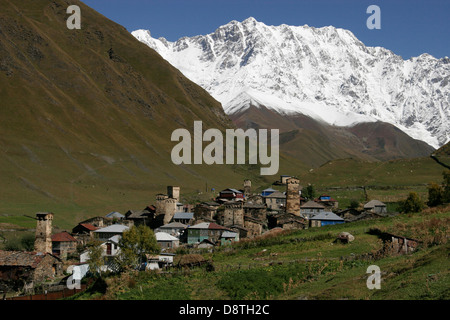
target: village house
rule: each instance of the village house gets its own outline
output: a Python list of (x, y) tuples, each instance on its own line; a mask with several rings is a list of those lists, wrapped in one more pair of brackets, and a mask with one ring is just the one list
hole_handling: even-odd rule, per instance
[(345, 222), (344, 219), (338, 216), (332, 212), (325, 211), (315, 215), (309, 219), (311, 227), (323, 227), (321, 226), (340, 224)]
[(128, 210), (125, 214), (125, 219), (131, 221), (132, 221), (133, 225), (137, 226), (142, 225), (150, 225), (151, 221), (155, 218), (155, 213), (144, 209), (145, 210), (139, 211)]
[(325, 194), (320, 196), (314, 201), (324, 206), (326, 211), (331, 211), (338, 208), (338, 201), (332, 198), (331, 196)]
[(98, 217), (93, 217), (85, 220), (81, 222), (78, 223), (81, 224), (89, 224), (94, 226), (98, 228), (102, 228), (110, 225), (113, 223), (113, 219), (104, 217), (96, 216)]
[(191, 225), (194, 221), (194, 213), (190, 212), (177, 212), (174, 214), (173, 221), (174, 222), (176, 222), (181, 223), (187, 225)]
[(239, 241), (239, 235), (237, 232), (229, 231), (224, 231), (221, 236), (220, 239), (221, 245), (225, 245), (235, 243), (233, 242)]
[[(102, 271), (116, 271), (114, 259), (120, 252), (120, 248), (119, 243), (120, 243), (121, 235), (115, 235), (103, 241), (100, 245), (102, 249), (102, 255), (105, 259), (105, 264), (101, 268)], [(84, 264), (88, 263), (90, 258), (89, 255), (89, 251), (84, 251), (80, 256), (80, 264)]]
[(121, 220), (125, 218), (125, 216), (118, 212), (114, 212), (116, 211), (109, 213), (106, 215), (105, 216), (106, 218), (111, 219), (117, 221)]
[(244, 225), (243, 225), (247, 232), (246, 233), (246, 237), (251, 238), (262, 234), (263, 231), (267, 225), (267, 223), (263, 220), (258, 219), (251, 216), (244, 215), (244, 220)]
[(300, 206), (300, 211), (303, 216), (309, 219), (315, 216), (324, 212), (325, 212), (325, 206), (314, 201), (310, 200)]
[(276, 190), (272, 188), (266, 188), (268, 189), (264, 189), (261, 193), (261, 196), (264, 197), (266, 197), (273, 193), (277, 191), (278, 190)]
[(219, 194), (217, 198), (216, 197), (216, 202), (222, 203), (230, 201), (244, 201), (244, 194), (242, 191), (235, 189), (231, 188), (227, 188), (219, 192)]
[(197, 223), (206, 222), (213, 222), (218, 209), (220, 205), (216, 202), (210, 201), (212, 202), (204, 202), (199, 204), (194, 207), (194, 218)]
[(280, 228), (287, 230), (298, 229), (304, 229), (308, 227), (308, 220), (302, 217), (289, 213), (283, 212), (274, 214), (268, 215), (268, 225), (269, 229)]
[(52, 253), (62, 259), (66, 259), (68, 254), (70, 254), (76, 252), (78, 241), (71, 235), (67, 232), (65, 231), (55, 234), (54, 233), (51, 237), (52, 243)]
[(23, 289), (25, 287), (32, 289), (35, 286), (49, 279), (55, 279), (53, 278), (63, 276), (63, 264), (61, 259), (50, 253), (36, 252), (4, 251), (0, 251), (0, 291), (7, 292)]
[(99, 240), (101, 241), (105, 241), (116, 235), (120, 235), (121, 236), (125, 231), (130, 230), (128, 226), (121, 225), (119, 224), (115, 224), (110, 226), (103, 228), (98, 229), (94, 231), (94, 237)]
[(187, 227), (188, 226), (178, 222), (171, 222), (171, 223), (164, 225), (154, 230), (156, 232), (165, 232), (179, 239), (181, 234), (182, 234)]
[(165, 232), (156, 232), (155, 235), (157, 242), (160, 246), (162, 250), (166, 249), (177, 248), (179, 245), (179, 239)]
[(202, 223), (192, 226), (191, 226), (186, 229), (187, 233), (187, 243), (190, 244), (198, 243), (205, 239), (207, 239), (214, 243), (216, 243), (220, 238), (223, 232), (229, 230), (226, 228), (215, 223), (208, 223), (204, 222), (206, 223)]
[(370, 201), (364, 205), (364, 209), (373, 213), (387, 213), (387, 205), (382, 202), (378, 200), (372, 200)]
[(82, 223), (75, 226), (72, 230), (72, 235), (81, 245), (85, 245), (94, 238), (94, 231), (98, 229), (100, 229), (99, 228), (87, 223)]
[(276, 191), (264, 197), (264, 198), (268, 209), (277, 211), (280, 210), (284, 210), (284, 209), (286, 205), (286, 195), (280, 191)]

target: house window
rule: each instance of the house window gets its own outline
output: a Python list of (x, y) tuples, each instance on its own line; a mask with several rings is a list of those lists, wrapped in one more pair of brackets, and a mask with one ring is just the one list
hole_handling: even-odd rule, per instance
[(107, 255), (111, 255), (112, 254), (112, 250), (111, 250), (112, 248), (111, 243), (107, 243), (106, 246), (107, 248), (106, 253)]

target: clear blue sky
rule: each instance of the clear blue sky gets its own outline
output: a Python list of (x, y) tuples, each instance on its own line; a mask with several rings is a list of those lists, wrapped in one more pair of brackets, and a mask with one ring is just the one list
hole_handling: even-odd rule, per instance
[[(406, 59), (426, 52), (438, 58), (450, 56), (450, 0), (279, 0), (81, 0), (86, 4), (110, 19), (123, 26), (131, 32), (137, 29), (149, 29), (153, 37), (164, 37), (170, 41), (174, 41), (184, 36), (192, 36), (211, 33), (220, 26), (234, 20), (242, 21), (251, 16), (268, 25), (306, 25), (320, 27), (330, 25), (350, 30), (367, 46), (383, 46)], [(365, 12), (369, 5), (378, 5), (381, 10), (381, 30), (369, 30), (366, 26), (366, 22), (370, 15)]]

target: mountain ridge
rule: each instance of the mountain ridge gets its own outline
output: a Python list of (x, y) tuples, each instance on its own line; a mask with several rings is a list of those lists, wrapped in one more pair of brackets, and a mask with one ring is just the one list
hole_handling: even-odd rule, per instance
[(232, 21), (218, 28), (210, 34), (182, 38), (172, 43), (163, 38), (153, 39), (149, 30), (138, 30), (131, 32), (137, 39), (154, 49), (189, 78), (204, 88), (222, 104), (227, 115), (239, 112), (251, 106), (263, 106), (285, 114), (301, 113), (333, 125), (348, 126), (356, 123), (382, 121), (393, 124), (412, 137), (426, 142), (436, 148), (450, 140), (450, 102), (447, 98), (450, 94), (450, 58), (437, 59), (425, 53), (418, 57), (405, 60), (391, 51), (381, 47), (367, 47), (349, 31), (331, 26), (319, 28), (304, 26), (268, 26), (251, 17), (242, 22)]

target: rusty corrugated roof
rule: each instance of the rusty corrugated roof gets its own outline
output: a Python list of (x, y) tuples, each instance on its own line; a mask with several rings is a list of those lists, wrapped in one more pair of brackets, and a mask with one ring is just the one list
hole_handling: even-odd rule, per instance
[(51, 239), (53, 243), (54, 242), (76, 242), (77, 240), (67, 232), (63, 232), (52, 235)]

